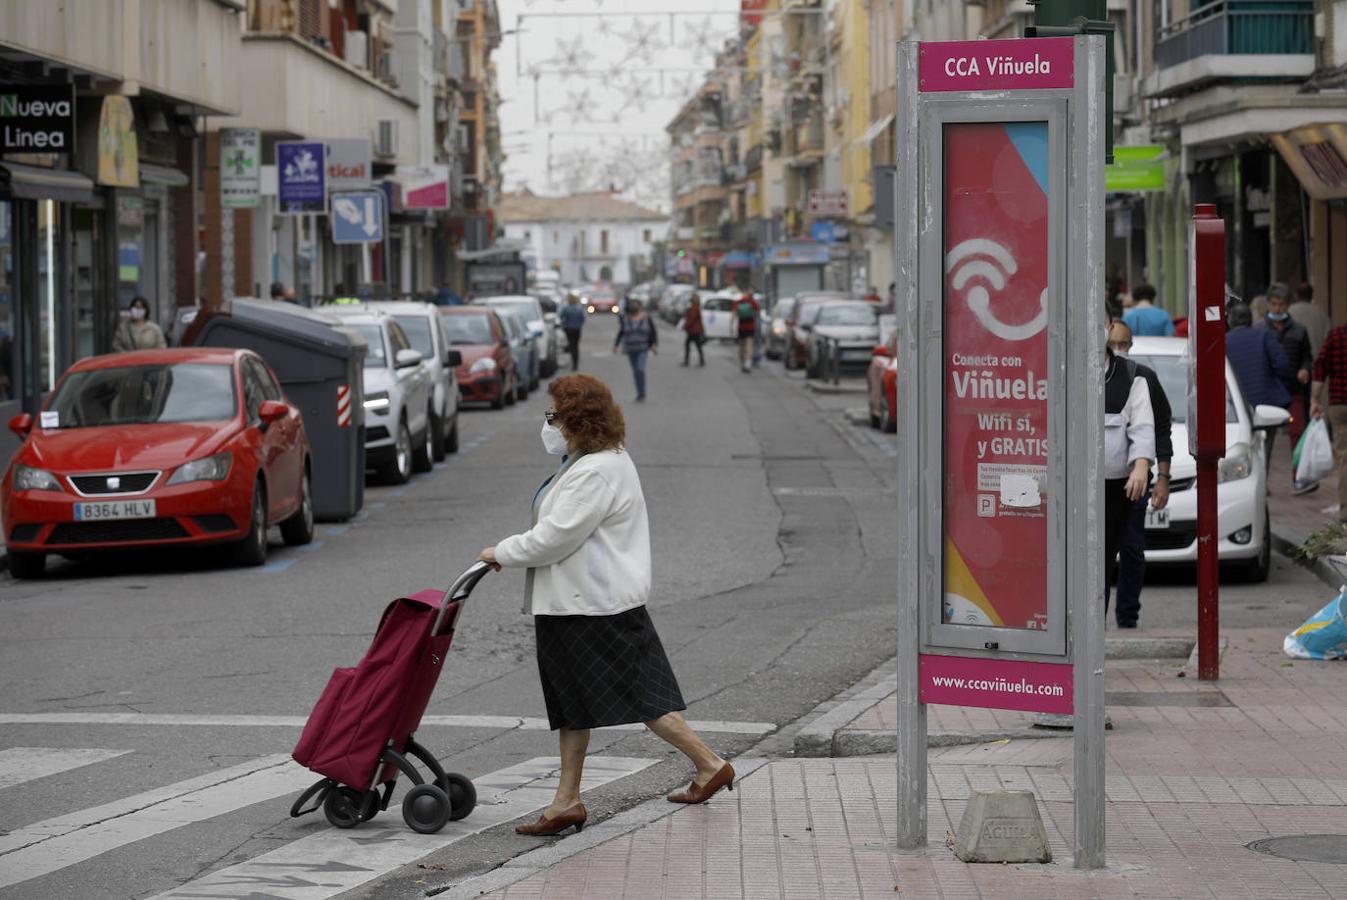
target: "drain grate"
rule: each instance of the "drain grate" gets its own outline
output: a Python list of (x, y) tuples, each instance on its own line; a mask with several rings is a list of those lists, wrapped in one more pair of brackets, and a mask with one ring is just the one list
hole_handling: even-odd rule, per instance
[(1196, 692), (1110, 692), (1106, 694), (1106, 705), (1112, 707), (1232, 707), (1233, 703), (1220, 691), (1209, 690)]
[(1246, 845), (1249, 849), (1281, 858), (1286, 860), (1347, 865), (1347, 835), (1339, 834), (1313, 834), (1274, 837), (1259, 840)]

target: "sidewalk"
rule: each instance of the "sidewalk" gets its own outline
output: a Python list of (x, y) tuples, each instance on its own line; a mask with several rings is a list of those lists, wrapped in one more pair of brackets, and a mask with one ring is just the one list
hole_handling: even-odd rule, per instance
[[(1199, 683), (1180, 660), (1115, 660), (1106, 674), (1113, 728), (1107, 739), (1107, 869), (1088, 873), (1071, 869), (1071, 740), (1011, 740), (930, 750), (929, 843), (925, 852), (898, 853), (893, 847), (896, 812), (895, 759), (891, 756), (738, 762), (747, 771), (734, 793), (722, 793), (702, 807), (674, 807), (661, 799), (521, 857), (505, 867), (437, 895), (450, 898), (640, 898), (973, 897), (1309, 898), (1343, 896), (1347, 857), (1347, 774), (1341, 763), (1347, 739), (1347, 710), (1341, 705), (1341, 666), (1290, 660), (1280, 654), (1282, 632), (1265, 628), (1233, 632), (1218, 685)], [(1026, 788), (1036, 793), (1055, 858), (1051, 865), (963, 865), (944, 844), (958, 825), (970, 788)], [(1274, 835), (1341, 834), (1334, 862), (1293, 861), (1250, 849), (1245, 845)], [(931, 707), (932, 720), (971, 727), (1024, 725), (1018, 714)], [(878, 701), (850, 724), (857, 726), (891, 725), (892, 696)]]
[(1269, 475), (1269, 509), (1274, 535), (1288, 543), (1299, 547), (1307, 536), (1338, 521), (1338, 477), (1333, 473), (1319, 482), (1319, 490), (1295, 497), (1291, 492), (1291, 470), (1290, 459), (1292, 450), (1289, 439), (1284, 434), (1278, 436)]

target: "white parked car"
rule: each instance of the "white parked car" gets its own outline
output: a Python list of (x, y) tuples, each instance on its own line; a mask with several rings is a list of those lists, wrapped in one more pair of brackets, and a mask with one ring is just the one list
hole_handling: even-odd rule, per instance
[(366, 461), (367, 466), (377, 470), (384, 480), (394, 484), (405, 484), (414, 471), (430, 471), (433, 465), (431, 439), (432, 376), (420, 353), (411, 344), (402, 328), (391, 315), (366, 308), (331, 306), (324, 309), (340, 317), (344, 325), (361, 334), (368, 346), (363, 372)]
[(701, 309), (705, 338), (730, 340), (737, 337), (736, 305), (745, 295), (736, 290), (723, 290), (710, 293), (701, 294)]
[[(538, 299), (529, 295), (506, 295), (483, 298), (475, 302), (498, 309), (504, 308), (516, 312), (527, 323), (537, 347), (538, 357), (537, 375), (547, 378), (557, 370), (558, 342), (555, 325), (555, 318), (549, 321)], [(531, 387), (537, 387), (536, 381)]]
[[(1279, 407), (1262, 405), (1250, 409), (1234, 372), (1226, 363), (1226, 454), (1219, 464), (1218, 507), (1218, 556), (1224, 565), (1241, 570), (1248, 580), (1262, 582), (1269, 576), (1271, 546), (1267, 500), (1265, 430), (1285, 424), (1289, 414)], [(1182, 338), (1136, 337), (1128, 358), (1154, 369), (1173, 411), (1172, 435), (1174, 454), (1171, 464), (1171, 496), (1165, 510), (1146, 510), (1146, 563), (1196, 565), (1197, 555), (1197, 510), (1196, 462), (1189, 452), (1187, 421), (1187, 393), (1189, 381), (1188, 341)]]
[(459, 352), (450, 347), (439, 324), (440, 315), (436, 306), (430, 303), (403, 301), (385, 301), (369, 304), (369, 308), (388, 313), (399, 324), (413, 348), (422, 354), (424, 364), (430, 369), (433, 388), (431, 411), (431, 445), (433, 460), (440, 461), (458, 450), (458, 406), (459, 392), (454, 371), (461, 361)]

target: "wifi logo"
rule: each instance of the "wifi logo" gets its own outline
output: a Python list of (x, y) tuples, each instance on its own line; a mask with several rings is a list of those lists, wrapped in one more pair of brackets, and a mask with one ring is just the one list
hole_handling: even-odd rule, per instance
[(996, 336), (1008, 341), (1022, 341), (1035, 336), (1046, 327), (1048, 316), (1046, 287), (1040, 295), (1040, 310), (1029, 322), (1018, 324), (1007, 323), (999, 318), (992, 309), (991, 299), (992, 293), (1004, 290), (1009, 277), (1018, 271), (1017, 262), (1007, 249), (991, 239), (974, 238), (959, 243), (946, 255), (946, 272), (951, 276), (950, 283), (954, 291), (963, 291), (969, 308), (982, 326)]

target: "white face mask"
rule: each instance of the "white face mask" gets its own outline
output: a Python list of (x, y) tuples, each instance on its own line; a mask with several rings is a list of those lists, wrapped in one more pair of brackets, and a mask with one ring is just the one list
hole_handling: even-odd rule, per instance
[(146, 312), (142, 307), (132, 307), (129, 312), (130, 318), (134, 321), (140, 321), (145, 318)]
[(568, 448), (566, 439), (558, 427), (548, 422), (544, 422), (540, 434), (543, 445), (547, 453), (551, 455), (565, 455)]

